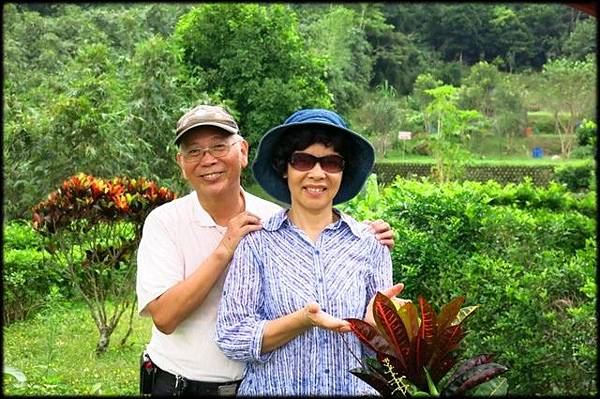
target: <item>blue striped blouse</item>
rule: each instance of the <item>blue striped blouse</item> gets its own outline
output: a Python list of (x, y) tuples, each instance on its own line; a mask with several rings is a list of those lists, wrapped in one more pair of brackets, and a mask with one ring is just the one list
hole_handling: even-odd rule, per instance
[(314, 244), (302, 230), (292, 224), (287, 217), (287, 210), (282, 210), (263, 223), (263, 229), (249, 234), (242, 239), (233, 257), (226, 279), (217, 322), (216, 341), (221, 350), (232, 359), (246, 362), (246, 373), (237, 395), (274, 395), (375, 395), (378, 393), (347, 370), (360, 366), (348, 348), (360, 359), (365, 355), (360, 342), (351, 332), (343, 334), (315, 327), (311, 328), (281, 347), (261, 355), (260, 351), (264, 326), (266, 322), (296, 311), (312, 301), (318, 302), (323, 310), (338, 318), (363, 318), (370, 298), (380, 291), (392, 285), (391, 257), (388, 249), (377, 241), (366, 225), (336, 211), (342, 217), (324, 229)]

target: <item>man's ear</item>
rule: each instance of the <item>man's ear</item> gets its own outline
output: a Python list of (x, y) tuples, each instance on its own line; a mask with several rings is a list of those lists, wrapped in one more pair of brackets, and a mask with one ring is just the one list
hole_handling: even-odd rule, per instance
[(241, 155), (240, 153), (241, 159), (241, 164), (242, 168), (246, 168), (247, 167), (249, 162), (248, 158), (249, 154), (249, 144), (244, 138), (240, 143), (240, 149)]
[(182, 154), (178, 152), (176, 156), (176, 161), (180, 168), (182, 175), (182, 177), (186, 180), (188, 179), (184, 168), (183, 165), (183, 158)]

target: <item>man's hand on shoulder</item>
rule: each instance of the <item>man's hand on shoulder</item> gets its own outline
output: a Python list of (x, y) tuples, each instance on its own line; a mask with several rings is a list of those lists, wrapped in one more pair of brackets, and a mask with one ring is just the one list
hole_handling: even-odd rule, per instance
[(244, 211), (229, 220), (225, 234), (219, 245), (217, 251), (221, 251), (230, 260), (242, 237), (251, 232), (262, 228), (262, 224), (260, 219), (258, 216), (247, 211)]
[(386, 222), (380, 219), (373, 221), (366, 221), (363, 223), (367, 224), (375, 235), (376, 239), (383, 245), (387, 246), (390, 251), (392, 251), (394, 247), (394, 233), (390, 225)]

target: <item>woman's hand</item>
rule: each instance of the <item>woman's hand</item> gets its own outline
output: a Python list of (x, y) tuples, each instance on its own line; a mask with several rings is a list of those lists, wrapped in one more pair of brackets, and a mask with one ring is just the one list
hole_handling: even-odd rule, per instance
[(307, 318), (310, 325), (338, 332), (347, 332), (351, 331), (350, 323), (342, 319), (334, 317), (327, 313), (323, 311), (318, 303), (314, 302), (307, 305), (304, 309), (305, 313), (305, 317)]

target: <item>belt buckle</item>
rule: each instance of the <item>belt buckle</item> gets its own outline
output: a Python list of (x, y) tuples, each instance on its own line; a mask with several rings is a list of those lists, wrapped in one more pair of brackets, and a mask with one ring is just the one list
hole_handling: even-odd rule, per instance
[(217, 391), (218, 396), (235, 396), (237, 390), (237, 386), (236, 382), (231, 384), (223, 385), (218, 386)]

